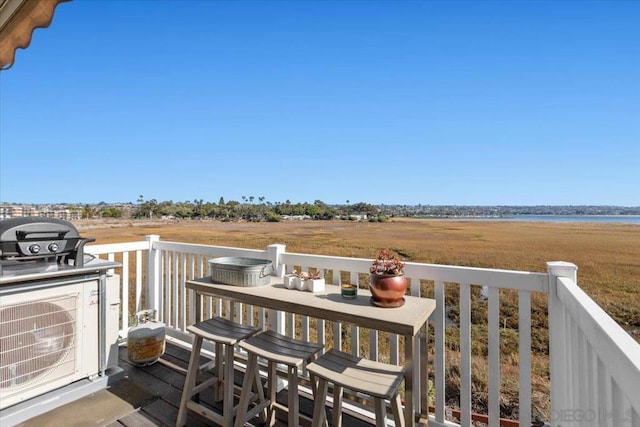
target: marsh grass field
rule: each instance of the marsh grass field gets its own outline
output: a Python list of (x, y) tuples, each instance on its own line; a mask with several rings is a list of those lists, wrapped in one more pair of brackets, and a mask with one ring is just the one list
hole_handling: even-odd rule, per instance
[[(624, 328), (640, 342), (640, 226), (635, 224), (525, 222), (515, 221), (395, 219), (385, 223), (346, 221), (289, 221), (274, 223), (199, 221), (166, 222), (134, 221), (88, 221), (76, 223), (82, 234), (97, 238), (96, 244), (143, 240), (149, 234), (160, 235), (161, 240), (200, 244), (260, 249), (274, 243), (286, 244), (288, 252), (296, 252), (345, 257), (374, 258), (380, 248), (389, 248), (397, 252), (405, 261), (540, 272), (546, 272), (546, 261), (567, 261), (578, 265), (578, 285)], [(503, 417), (514, 417), (518, 407), (517, 361), (517, 293), (501, 290), (501, 411)], [(548, 419), (549, 408), (548, 335), (546, 295), (534, 295), (532, 299), (532, 408), (537, 419)], [(487, 347), (486, 304), (482, 304), (476, 292), (472, 301), (472, 339), (473, 403), (474, 411), (486, 413), (486, 392), (488, 388), (486, 360)], [(458, 328), (450, 325), (447, 329), (447, 401), (454, 407), (458, 399), (459, 375)], [(447, 289), (446, 299), (453, 322), (457, 320), (457, 289)], [(425, 296), (433, 293), (432, 285), (423, 284)]]
[(279, 243), (287, 245), (287, 251), (348, 257), (373, 258), (379, 249), (386, 247), (396, 251), (407, 261), (529, 271), (546, 272), (546, 261), (567, 261), (578, 265), (578, 284), (620, 324), (627, 328), (640, 327), (640, 226), (632, 224), (529, 222), (400, 219), (384, 223), (376, 223), (349, 221), (290, 221), (274, 223), (225, 222), (211, 221), (154, 222), (136, 221), (98, 222), (88, 221), (77, 223), (83, 234), (97, 239), (96, 244), (143, 240), (146, 235), (159, 234), (162, 240), (258, 249), (265, 249), (268, 244)]

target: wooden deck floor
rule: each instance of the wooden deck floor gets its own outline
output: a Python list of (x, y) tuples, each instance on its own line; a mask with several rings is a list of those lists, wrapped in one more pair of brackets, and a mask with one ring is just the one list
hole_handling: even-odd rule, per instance
[[(96, 426), (121, 427), (174, 426), (176, 420), (189, 357), (189, 351), (168, 343), (165, 353), (157, 363), (146, 367), (135, 367), (128, 362), (126, 355), (126, 347), (120, 347), (120, 367), (124, 369), (123, 377), (107, 388), (49, 412), (36, 417), (20, 425), (21, 427)], [(211, 426), (215, 424), (190, 410), (186, 426)], [(347, 427), (359, 427), (370, 426), (370, 423), (345, 414), (343, 420), (343, 425)], [(301, 412), (310, 415), (313, 407), (311, 400), (301, 396), (300, 404)], [(201, 400), (215, 409), (220, 409), (219, 404), (215, 404), (207, 393), (201, 393)], [(278, 400), (286, 404), (286, 389), (278, 394)], [(285, 426), (286, 422), (278, 420), (277, 426)], [(241, 381), (239, 372), (236, 381)]]

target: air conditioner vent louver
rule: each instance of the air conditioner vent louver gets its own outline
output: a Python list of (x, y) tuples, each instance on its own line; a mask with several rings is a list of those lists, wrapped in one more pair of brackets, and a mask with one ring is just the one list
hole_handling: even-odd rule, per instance
[(39, 386), (74, 371), (76, 363), (75, 359), (77, 340), (76, 322), (79, 294), (72, 294), (8, 305), (0, 307), (0, 389), (6, 392)]

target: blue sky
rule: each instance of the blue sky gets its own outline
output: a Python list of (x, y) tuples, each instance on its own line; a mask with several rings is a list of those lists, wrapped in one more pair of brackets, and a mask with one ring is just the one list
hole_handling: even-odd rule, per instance
[(241, 200), (242, 196), (265, 197), (267, 201), (350, 203), (491, 205), (580, 204), (640, 205), (640, 24), (640, 2), (626, 1), (167, 1), (74, 1), (58, 5), (51, 27), (36, 30), (29, 49), (17, 51), (15, 66), (0, 73), (0, 202), (135, 202), (139, 195), (155, 200)]

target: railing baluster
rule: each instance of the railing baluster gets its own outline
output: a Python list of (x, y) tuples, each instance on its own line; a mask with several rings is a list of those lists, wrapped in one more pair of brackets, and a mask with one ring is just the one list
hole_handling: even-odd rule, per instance
[(564, 309), (564, 321), (563, 323), (564, 327), (565, 353), (559, 357), (563, 357), (563, 368), (566, 373), (565, 378), (567, 382), (565, 385), (564, 406), (561, 408), (565, 410), (573, 406), (571, 390), (571, 378), (572, 352), (571, 338), (572, 330), (572, 320), (568, 311)]
[(179, 275), (178, 277), (179, 269), (179, 263), (180, 253), (173, 251), (172, 254), (172, 267), (171, 276), (172, 280), (170, 285), (171, 289), (172, 300), (170, 303), (173, 307), (173, 327), (180, 329), (179, 321), (180, 317), (179, 296)]
[[(612, 410), (611, 417), (614, 425), (622, 425), (627, 423), (625, 421), (630, 414), (624, 412), (627, 405), (626, 399), (615, 380), (612, 377), (610, 380), (611, 384)], [(636, 398), (639, 396), (635, 396)]]
[(434, 296), (436, 303), (436, 308), (432, 316), (435, 330), (435, 344), (434, 353), (435, 373), (434, 377), (435, 405), (435, 418), (438, 423), (444, 423), (445, 419), (445, 285), (443, 281), (436, 281), (434, 285)]
[[(581, 329), (578, 331), (578, 358), (577, 362), (579, 374), (579, 384), (578, 395), (579, 404), (578, 408), (584, 411), (589, 410), (589, 378), (587, 374), (588, 370), (588, 360), (589, 344), (587, 339)], [(585, 421), (589, 422), (588, 417), (585, 417)]]
[(119, 329), (121, 333), (128, 331), (129, 323), (129, 298), (130, 300), (129, 291), (129, 252), (123, 252), (122, 257), (122, 270), (121, 279), (122, 287), (121, 285), (122, 297), (121, 305), (122, 321), (122, 325)]
[(378, 361), (379, 345), (378, 341), (379, 337), (379, 334), (377, 330), (369, 329), (369, 359), (374, 361)]
[[(309, 339), (309, 317), (307, 316), (301, 316), (301, 336), (303, 340), (308, 341)], [(310, 268), (306, 267), (305, 267), (303, 271), (308, 272)]]
[(590, 426), (597, 427), (597, 408), (598, 404), (597, 395), (597, 377), (598, 373), (597, 362), (597, 354), (591, 344), (588, 345), (588, 370), (586, 374), (588, 377), (588, 389), (589, 397), (588, 404), (588, 408), (596, 412), (596, 417), (590, 422)]
[(580, 408), (580, 381), (581, 373), (579, 369), (580, 348), (578, 340), (579, 333), (580, 331), (576, 320), (571, 317), (571, 332), (570, 336), (571, 348), (570, 352), (571, 356), (570, 367), (572, 388), (571, 391), (571, 405), (570, 409), (574, 410)]
[[(161, 267), (159, 267), (165, 271), (165, 274), (160, 273), (161, 286), (158, 290), (159, 293), (158, 298), (160, 302), (160, 306), (163, 307), (163, 317), (167, 326), (174, 326), (171, 317), (171, 306), (170, 302), (171, 298), (171, 260), (169, 251), (162, 251), (161, 256)], [(165, 289), (165, 293), (161, 291)]]
[(161, 288), (159, 289), (160, 295), (158, 296), (164, 296), (161, 304), (163, 308), (165, 322), (167, 326), (173, 326), (171, 306), (170, 302), (171, 296), (171, 260), (169, 251), (161, 251), (161, 267), (164, 272), (161, 276), (163, 282)]
[(489, 427), (499, 427), (500, 423), (500, 362), (500, 324), (499, 289), (494, 287), (489, 287), (488, 292), (488, 363), (489, 371), (488, 378), (489, 384), (488, 403)]
[(470, 284), (461, 283), (459, 286), (460, 326), (460, 378), (461, 382), (460, 399), (460, 405), (461, 417), (460, 422), (461, 426), (471, 426), (471, 337), (470, 296)]
[(430, 323), (428, 321), (423, 328), (424, 337), (417, 336), (421, 346), (420, 357), (420, 373), (419, 378), (420, 402), (418, 409), (419, 413), (428, 419), (430, 405), (435, 405), (435, 402), (430, 402), (430, 392), (431, 388), (430, 385), (434, 383), (429, 380), (429, 351), (430, 343), (428, 338), (429, 334)]
[(604, 369), (603, 369), (605, 377), (604, 384), (605, 396), (604, 400), (605, 406), (605, 410), (604, 417), (606, 418), (605, 422), (607, 427), (613, 427), (614, 425), (611, 415), (613, 411), (614, 406), (612, 388), (612, 379), (608, 367), (604, 365)]
[[(202, 309), (205, 314), (205, 319), (209, 319), (215, 317), (213, 304), (212, 302), (212, 298), (203, 298), (203, 307)], [(207, 262), (207, 257), (202, 255), (197, 258), (199, 270), (198, 277), (204, 277), (209, 274), (207, 270), (208, 265)]]
[(178, 282), (176, 283), (176, 287), (180, 296), (179, 302), (181, 315), (179, 324), (177, 325), (179, 330), (185, 331), (187, 326), (187, 307), (188, 309), (186, 290), (184, 284), (187, 279), (187, 273), (188, 253), (181, 253), (180, 257), (181, 263), (181, 273), (178, 277)]
[(135, 293), (135, 302), (134, 311), (139, 311), (142, 307), (142, 251), (138, 250), (136, 253), (136, 270)]
[(378, 360), (378, 341), (379, 335), (377, 330), (374, 330), (370, 329), (369, 332), (369, 346), (370, 344), (369, 353), (369, 359), (376, 361)]
[(216, 315), (222, 317), (223, 315), (223, 303), (222, 299), (218, 298), (216, 298), (215, 301), (215, 305)]
[(295, 327), (296, 319), (294, 314), (292, 313), (286, 313), (287, 325), (287, 335), (290, 337), (295, 338)]
[(520, 426), (528, 426), (531, 422), (531, 365), (532, 361), (531, 356), (531, 293), (526, 291), (520, 291), (518, 294), (518, 312), (519, 322), (518, 326), (519, 342), (519, 420)]
[(254, 311), (254, 307), (251, 305), (246, 305), (246, 323), (252, 325), (253, 325), (255, 320)]
[(399, 352), (399, 336), (396, 334), (390, 334), (389, 336), (390, 358), (390, 363), (393, 364), (397, 365), (400, 363)]
[(340, 322), (332, 321), (333, 327), (333, 347), (338, 348), (336, 349), (344, 350), (344, 344), (342, 336), (342, 323)]
[[(168, 262), (167, 258), (168, 256), (167, 251), (161, 250), (157, 252), (158, 262), (158, 271), (157, 280), (159, 281), (157, 293), (159, 317), (165, 324), (168, 328), (170, 325), (169, 313), (167, 310), (166, 303), (168, 296), (165, 299), (164, 296), (167, 291), (167, 268)], [(141, 309), (151, 308), (148, 304), (149, 301), (142, 303)]]
[[(414, 360), (417, 360), (419, 369), (414, 369), (413, 382), (413, 387), (417, 392), (413, 394), (415, 408), (418, 413), (428, 412), (428, 404), (423, 388), (428, 387), (427, 374), (427, 348), (423, 347), (422, 342), (422, 330), (413, 338)], [(410, 291), (410, 295), (418, 297), (421, 296), (420, 278), (409, 278), (412, 285)], [(399, 339), (394, 333), (391, 337), (395, 337), (396, 347), (396, 351), (392, 353), (391, 364), (402, 365), (401, 361), (396, 355), (396, 360), (393, 359), (393, 354), (398, 353)], [(426, 326), (423, 328), (425, 333), (428, 331)]]
[[(355, 325), (351, 325), (351, 329), (350, 331), (351, 335), (350, 340), (351, 350), (351, 354), (356, 356), (360, 356), (360, 328)], [(359, 288), (358, 276), (358, 272), (352, 270), (349, 274), (349, 284), (355, 284), (355, 286)], [(358, 292), (358, 290), (355, 291)]]

